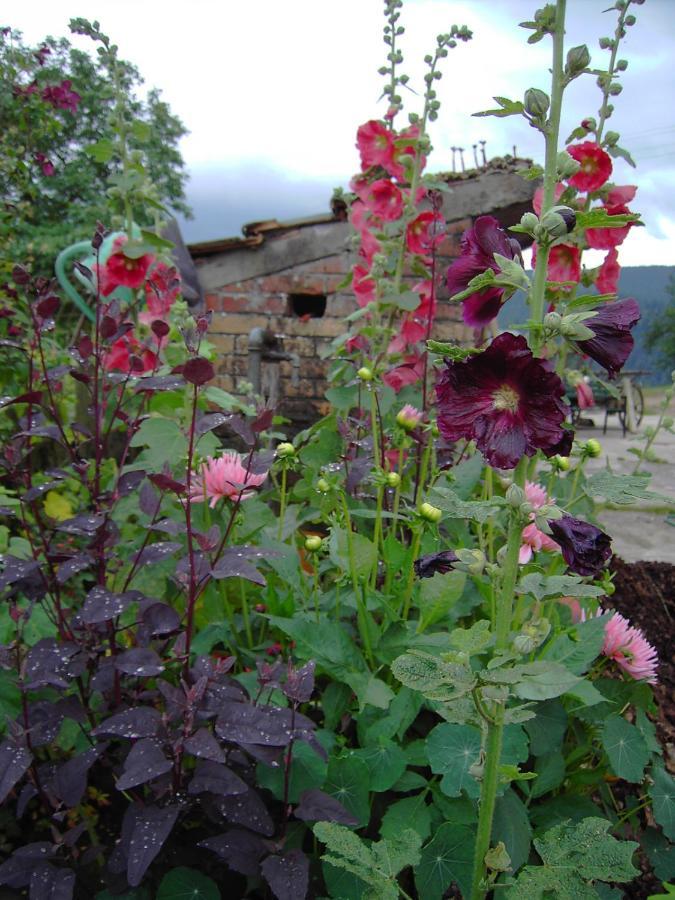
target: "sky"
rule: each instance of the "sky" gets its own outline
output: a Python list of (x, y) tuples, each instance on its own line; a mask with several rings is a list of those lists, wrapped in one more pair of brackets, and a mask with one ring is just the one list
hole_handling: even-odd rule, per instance
[[(376, 0), (194, 0), (187, 4), (150, 0), (26, 0), (5, 9), (3, 23), (22, 30), (27, 41), (68, 34), (68, 19), (74, 15), (96, 19), (120, 48), (120, 55), (138, 66), (149, 87), (156, 87), (190, 131), (180, 146), (190, 174), (187, 197), (196, 217), (181, 224), (187, 241), (201, 241), (239, 234), (243, 223), (270, 218), (288, 219), (327, 212), (333, 187), (345, 187), (359, 165), (354, 136), (360, 123), (383, 115), (382, 78), (376, 71), (385, 61), (383, 2)], [(399, 40), (404, 56), (403, 69), (417, 93), (405, 91), (405, 112), (421, 111), (425, 54), (433, 52), (436, 35), (454, 23), (468, 25), (475, 38), (451, 51), (437, 86), (441, 114), (429, 131), (434, 148), (428, 170), (445, 171), (452, 167), (452, 146), (464, 146), (466, 160), (472, 159), (472, 144), (485, 139), (488, 157), (513, 151), (541, 162), (544, 139), (521, 118), (474, 118), (471, 113), (492, 107), (494, 94), (520, 100), (528, 86), (549, 90), (550, 40), (528, 46), (527, 34), (517, 23), (533, 16), (537, 0), (405, 0), (400, 21), (406, 30)], [(621, 142), (635, 157), (637, 169), (615, 160), (613, 181), (640, 187), (633, 206), (642, 213), (646, 228), (633, 228), (621, 251), (622, 265), (675, 265), (675, 66), (675, 0), (649, 0), (633, 9), (638, 22), (629, 31), (619, 55), (629, 62), (608, 128), (621, 133)], [(606, 67), (608, 52), (598, 49), (598, 37), (614, 34), (615, 12), (604, 12), (612, 0), (568, 0), (566, 47), (587, 43), (595, 66)], [(561, 140), (587, 115), (596, 115), (601, 96), (592, 76), (584, 76), (573, 83), (565, 95)], [(86, 49), (90, 43), (77, 35), (72, 42)]]

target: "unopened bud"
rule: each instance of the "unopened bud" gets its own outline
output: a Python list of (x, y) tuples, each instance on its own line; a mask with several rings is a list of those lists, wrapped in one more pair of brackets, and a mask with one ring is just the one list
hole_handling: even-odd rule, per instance
[(621, 59), (617, 61), (616, 66), (617, 71), (625, 71), (628, 67), (628, 61), (624, 59)]
[(616, 145), (620, 137), (619, 133), (612, 131), (608, 131), (605, 136), (605, 142), (607, 146), (612, 146)]
[(327, 480), (323, 478), (319, 478), (316, 484), (316, 489), (321, 493), (328, 493), (330, 490), (330, 485)]
[(531, 232), (539, 223), (539, 219), (535, 214), (531, 212), (527, 212), (521, 217), (520, 224), (524, 229)]
[(570, 461), (569, 457), (563, 456), (557, 454), (552, 458), (552, 462), (555, 466), (555, 467), (561, 471), (568, 471), (570, 468)]
[(568, 207), (564, 206), (556, 206), (545, 213), (541, 220), (541, 226), (551, 238), (555, 239), (563, 237), (573, 231), (576, 223), (576, 215), (574, 211)]
[(322, 540), (320, 536), (316, 535), (311, 535), (306, 538), (304, 542), (304, 547), (306, 551), (312, 552), (316, 552), (320, 550), (322, 546)]
[(373, 380), (373, 373), (371, 369), (367, 367), (360, 367), (357, 372), (357, 376), (360, 380), (365, 382), (369, 382)]
[(591, 59), (590, 54), (586, 45), (580, 45), (569, 50), (567, 55), (566, 72), (568, 75), (575, 76), (580, 74), (589, 66)]
[(387, 486), (391, 488), (396, 488), (400, 486), (401, 480), (400, 475), (396, 472), (390, 472), (386, 475), (385, 479)]
[(436, 525), (441, 520), (443, 511), (427, 502), (423, 502), (419, 508), (419, 515), (425, 520)]
[(601, 37), (599, 40), (599, 45), (600, 49), (609, 49), (612, 45), (612, 40), (608, 37)]
[(589, 457), (596, 458), (600, 456), (602, 452), (602, 447), (599, 441), (595, 439), (589, 439), (585, 444), (583, 448), (583, 452)]
[(632, 15), (629, 15), (625, 17), (624, 21), (625, 25), (630, 27), (633, 26), (636, 22), (636, 17)]
[(525, 92), (524, 99), (524, 106), (527, 113), (535, 119), (544, 119), (549, 108), (550, 102), (548, 95), (544, 92), (535, 88), (530, 88)]
[(558, 312), (553, 311), (546, 314), (543, 321), (544, 326), (552, 331), (557, 332), (559, 329), (562, 322), (562, 317)]
[(294, 456), (296, 452), (294, 446), (289, 442), (283, 442), (278, 445), (276, 449), (276, 453), (277, 457), (281, 459), (288, 458)]
[(526, 500), (525, 492), (516, 484), (511, 484), (507, 490), (505, 496), (508, 504), (515, 509), (519, 508)]
[(397, 414), (396, 419), (397, 424), (407, 431), (412, 431), (419, 425), (422, 419), (422, 413), (413, 406), (408, 404), (401, 409)]
[(557, 156), (556, 161), (556, 166), (559, 177), (566, 180), (580, 170), (580, 163), (576, 160), (566, 151), (560, 151)]

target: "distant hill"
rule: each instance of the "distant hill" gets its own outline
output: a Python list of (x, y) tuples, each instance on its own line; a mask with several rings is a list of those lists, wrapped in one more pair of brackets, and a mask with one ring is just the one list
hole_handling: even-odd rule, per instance
[[(618, 293), (621, 298), (634, 297), (638, 302), (642, 312), (642, 318), (634, 330), (635, 347), (626, 365), (626, 369), (635, 369), (648, 370), (651, 374), (643, 378), (643, 383), (658, 385), (670, 383), (670, 370), (659, 363), (653, 354), (644, 347), (644, 337), (654, 316), (672, 302), (671, 296), (667, 293), (666, 288), (671, 277), (675, 277), (675, 266), (622, 267)], [(504, 329), (527, 321), (528, 316), (524, 296), (518, 293), (503, 308), (499, 317), (499, 326)]]

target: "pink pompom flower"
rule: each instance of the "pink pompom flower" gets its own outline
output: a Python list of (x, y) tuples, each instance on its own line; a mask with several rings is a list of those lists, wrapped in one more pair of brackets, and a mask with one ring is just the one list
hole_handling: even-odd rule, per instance
[(201, 502), (208, 498), (210, 508), (215, 507), (218, 501), (224, 498), (246, 500), (254, 494), (254, 489), (262, 485), (267, 477), (267, 472), (256, 474), (247, 469), (237, 452), (227, 452), (218, 458), (208, 457), (201, 467), (201, 473), (194, 476), (191, 484), (190, 497), (191, 502)]
[(522, 543), (519, 553), (519, 561), (521, 565), (530, 561), (534, 552), (542, 550), (547, 551), (555, 551), (560, 549), (558, 544), (547, 534), (539, 529), (534, 522), (536, 510), (540, 509), (550, 501), (546, 491), (542, 486), (528, 480), (525, 484), (525, 494), (527, 500), (534, 509), (530, 516), (531, 522), (522, 530)]
[(658, 664), (658, 658), (656, 650), (646, 639), (643, 633), (639, 628), (630, 625), (630, 622), (617, 612), (613, 612), (605, 627), (605, 635), (602, 651), (604, 655), (613, 660), (629, 675), (637, 680), (644, 680), (652, 684), (656, 683), (656, 672)]

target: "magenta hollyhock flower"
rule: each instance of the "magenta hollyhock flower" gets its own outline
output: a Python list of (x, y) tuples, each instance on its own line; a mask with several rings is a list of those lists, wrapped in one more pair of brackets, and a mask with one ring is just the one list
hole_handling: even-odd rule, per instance
[(260, 474), (255, 474), (247, 470), (238, 453), (234, 452), (226, 452), (219, 458), (208, 457), (201, 467), (201, 474), (196, 474), (191, 483), (190, 500), (194, 502), (200, 502), (208, 498), (210, 508), (215, 507), (218, 501), (224, 498), (246, 500), (254, 494), (253, 489), (263, 484), (267, 477), (267, 472)]
[(399, 393), (406, 386), (417, 383), (423, 376), (424, 370), (424, 365), (423, 356), (416, 354), (410, 354), (404, 358), (404, 363), (391, 369), (383, 375), (383, 381), (397, 393)]
[(102, 295), (107, 296), (119, 287), (126, 287), (132, 289), (137, 289), (143, 285), (150, 267), (153, 263), (155, 258), (153, 254), (144, 254), (137, 258), (126, 257), (123, 252), (123, 248), (127, 241), (126, 237), (122, 236), (114, 240), (113, 251), (108, 258), (104, 266), (99, 268), (99, 276)]
[(587, 141), (582, 143), (568, 146), (567, 151), (581, 166), (578, 172), (569, 178), (569, 183), (579, 191), (588, 192), (595, 192), (606, 183), (612, 172), (612, 162), (610, 157), (596, 142)]
[(658, 664), (657, 651), (646, 639), (642, 631), (633, 625), (617, 612), (613, 612), (605, 627), (605, 633), (602, 651), (604, 655), (613, 660), (625, 671), (634, 678), (638, 680), (644, 680), (652, 684), (656, 683), (656, 671)]
[(109, 350), (103, 355), (102, 363), (106, 371), (119, 371), (126, 374), (141, 374), (154, 370), (159, 362), (157, 355), (148, 348), (144, 346), (131, 334), (127, 334), (112, 343)]
[[(389, 174), (401, 181), (405, 178), (406, 172), (404, 162), (413, 160), (417, 152), (417, 144), (420, 132), (418, 126), (412, 125), (394, 136), (394, 144), (391, 159), (383, 165)], [(421, 174), (426, 164), (426, 158), (424, 154), (420, 154), (419, 170)], [(420, 202), (418, 196), (415, 202)]]
[(617, 292), (621, 268), (618, 262), (618, 251), (613, 247), (607, 254), (601, 266), (596, 279), (596, 287), (601, 294), (612, 294)]
[(376, 284), (369, 271), (364, 267), (357, 264), (353, 268), (352, 288), (357, 300), (358, 306), (363, 307), (375, 299)]
[(56, 109), (63, 109), (76, 113), (81, 97), (77, 92), (71, 90), (72, 81), (68, 80), (64, 80), (60, 85), (51, 85), (44, 88), (42, 92), (42, 99)]
[(362, 170), (366, 170), (372, 166), (381, 166), (385, 168), (391, 163), (394, 148), (393, 134), (381, 121), (371, 120), (358, 128), (356, 146), (360, 153)]
[(577, 342), (579, 349), (606, 369), (611, 378), (621, 370), (633, 348), (634, 342), (631, 330), (641, 318), (639, 304), (632, 298), (627, 299), (605, 302), (598, 310), (596, 316), (583, 322), (595, 334), (592, 338)]
[[(461, 256), (451, 264), (447, 272), (446, 284), (451, 297), (466, 290), (470, 281), (490, 268), (497, 274), (500, 270), (493, 256), (497, 253), (509, 259), (521, 259), (520, 246), (514, 238), (510, 238), (500, 227), (498, 222), (493, 216), (479, 216), (471, 228), (463, 233), (461, 245)], [(497, 315), (502, 304), (504, 290), (499, 287), (490, 287), (468, 297), (462, 301), (464, 323), (474, 327), (482, 327), (490, 323)]]
[(52, 162), (41, 152), (37, 152), (34, 156), (34, 160), (41, 168), (44, 175), (50, 177), (54, 175), (56, 170)]
[(548, 267), (548, 280), (558, 282), (579, 282), (581, 275), (581, 260), (580, 251), (577, 246), (566, 244), (559, 244), (551, 248), (549, 256)]
[(595, 404), (594, 394), (591, 385), (582, 380), (576, 384), (577, 404), (580, 410), (592, 408)]
[(162, 262), (158, 262), (151, 270), (145, 283), (145, 294), (147, 310), (139, 314), (139, 321), (149, 325), (157, 319), (167, 321), (172, 306), (180, 294), (181, 282), (177, 269), (169, 266)]
[(409, 223), (406, 229), (406, 245), (411, 252), (422, 255), (429, 255), (432, 251), (443, 239), (445, 233), (446, 223), (442, 214), (432, 211), (424, 211)]
[(564, 435), (563, 424), (569, 411), (563, 399), (565, 388), (559, 377), (540, 359), (533, 356), (524, 337), (506, 332), (495, 338), (486, 350), (463, 361), (449, 361), (440, 373), (436, 385), (439, 430), (445, 439), (454, 442), (462, 438), (476, 441), (477, 446), (491, 465), (507, 469), (514, 468), (523, 455), (533, 456), (539, 448), (549, 452), (559, 445)]
[[(632, 222), (622, 226), (609, 228), (610, 227), (590, 228), (586, 230), (586, 240), (589, 248), (603, 250), (610, 250), (621, 245), (627, 236), (632, 226)], [(631, 211), (626, 204), (620, 203), (612, 205), (608, 204), (598, 208), (605, 209), (609, 216), (631, 214)]]
[(400, 189), (390, 179), (379, 179), (370, 184), (369, 189), (364, 198), (364, 203), (371, 213), (385, 221), (393, 221), (399, 218), (403, 210), (404, 198)]
[(418, 578), (427, 578), (432, 577), (436, 574), (445, 574), (451, 571), (458, 560), (457, 556), (453, 550), (448, 549), (436, 553), (425, 555), (415, 560), (413, 564), (415, 573)]
[(601, 571), (612, 554), (610, 537), (595, 526), (591, 524), (565, 514), (562, 518), (548, 521), (553, 537), (560, 547), (564, 560), (571, 571), (583, 576), (595, 576)]

